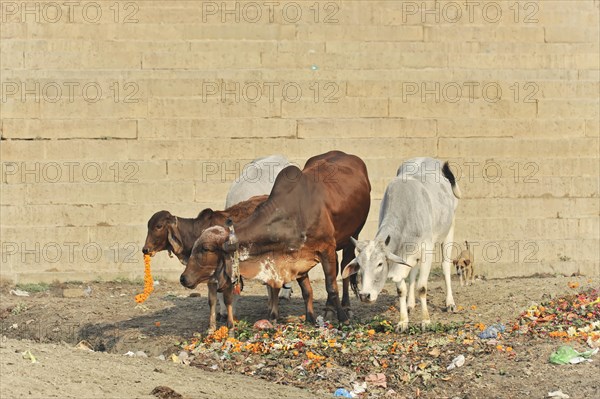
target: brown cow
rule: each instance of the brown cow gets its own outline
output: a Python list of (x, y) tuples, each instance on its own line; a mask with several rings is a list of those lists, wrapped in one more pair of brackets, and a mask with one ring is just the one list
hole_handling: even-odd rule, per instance
[(157, 212), (150, 218), (147, 224), (148, 228), (147, 237), (142, 252), (153, 256), (158, 252), (165, 250), (176, 255), (180, 262), (185, 265), (189, 258), (194, 243), (205, 229), (218, 224), (223, 225), (228, 218), (237, 223), (253, 213), (257, 206), (266, 200), (269, 196), (263, 195), (253, 197), (237, 204), (224, 211), (214, 211), (208, 208), (200, 212), (196, 218), (183, 218), (175, 216), (165, 210)]
[[(226, 292), (232, 289), (231, 281), (238, 277), (232, 259), (239, 259), (239, 273), (242, 277), (259, 280), (277, 290), (285, 283), (296, 279), (300, 282), (305, 280), (310, 269), (320, 262), (324, 270), (327, 293), (327, 316), (335, 309), (340, 322), (347, 322), (348, 316), (340, 301), (336, 279), (337, 273), (336, 250), (343, 250), (343, 267), (354, 258), (354, 245), (349, 237), (357, 238), (366, 220), (370, 205), (370, 185), (365, 164), (360, 158), (336, 150), (309, 159), (302, 171), (294, 166), (287, 167), (278, 175), (269, 198), (255, 210), (253, 214), (235, 227), (236, 239), (232, 241), (233, 226), (228, 230), (220, 226), (211, 227), (204, 232), (194, 245), (192, 253), (180, 280), (185, 287), (192, 288), (203, 282), (215, 282)], [(312, 306), (312, 291), (302, 286), (302, 293), (305, 301), (307, 321), (315, 322)], [(277, 305), (276, 300), (271, 305), (271, 315), (276, 317)], [(349, 308), (349, 299), (345, 293), (346, 304)]]
[[(200, 212), (196, 218), (183, 218), (175, 216), (165, 210), (157, 212), (149, 219), (147, 237), (142, 252), (153, 256), (158, 252), (165, 250), (176, 255), (182, 264), (186, 264), (191, 254), (194, 243), (206, 228), (217, 225), (223, 225), (229, 219), (238, 222), (244, 219), (253, 213), (257, 206), (266, 200), (269, 196), (264, 195), (253, 197), (237, 204), (223, 211), (214, 211), (208, 208)], [(210, 316), (211, 330), (216, 328), (216, 299), (209, 297)], [(209, 286), (210, 289), (216, 292), (216, 287)]]

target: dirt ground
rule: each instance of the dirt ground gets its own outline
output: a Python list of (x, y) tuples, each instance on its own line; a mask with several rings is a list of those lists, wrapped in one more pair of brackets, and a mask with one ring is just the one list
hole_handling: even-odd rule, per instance
[[(157, 386), (167, 386), (186, 398), (225, 397), (232, 398), (295, 397), (331, 397), (333, 393), (312, 386), (301, 389), (235, 373), (218, 371), (212, 372), (168, 361), (171, 355), (180, 351), (182, 342), (207, 329), (208, 309), (205, 286), (195, 290), (201, 297), (189, 297), (191, 292), (174, 283), (161, 282), (144, 305), (137, 305), (132, 297), (141, 291), (141, 284), (109, 282), (101, 283), (52, 285), (48, 290), (21, 297), (9, 294), (10, 286), (3, 286), (0, 293), (1, 365), (0, 398), (80, 397), (93, 398), (155, 397), (149, 394)], [(516, 357), (510, 359), (502, 354), (492, 354), (481, 357), (467, 356), (467, 364), (449, 378), (424, 387), (415, 382), (397, 390), (397, 397), (500, 398), (543, 398), (551, 391), (561, 390), (572, 398), (600, 398), (600, 355), (591, 363), (561, 366), (549, 364), (548, 355), (563, 343), (553, 338), (514, 341)], [(600, 287), (600, 277), (543, 277), (477, 281), (472, 287), (461, 287), (454, 281), (455, 300), (462, 310), (455, 313), (443, 312), (445, 298), (442, 280), (438, 277), (430, 281), (429, 301), (432, 323), (511, 323), (529, 306), (561, 295), (575, 292), (567, 283), (579, 282), (578, 290)], [(239, 305), (238, 316), (252, 323), (266, 317), (266, 292), (262, 285), (247, 283)], [(363, 305), (353, 298), (354, 317), (359, 320), (372, 319), (374, 315), (386, 313), (395, 302), (395, 288), (390, 282), (374, 306)], [(292, 299), (281, 303), (280, 316), (303, 314), (303, 305), (299, 288), (295, 287)], [(315, 310), (322, 313), (326, 296), (323, 282), (314, 282)], [(77, 296), (89, 287), (92, 291), (75, 298), (63, 298), (63, 288), (71, 288)], [(82, 340), (87, 341), (96, 352), (74, 348)], [(128, 351), (144, 351), (148, 358), (123, 356)], [(22, 353), (28, 350), (37, 358), (37, 364), (23, 358)], [(418, 310), (411, 318), (411, 324), (420, 324)], [(580, 351), (586, 347), (575, 342), (574, 347)], [(397, 313), (388, 319), (397, 323)], [(403, 336), (392, 332), (390, 339)], [(157, 359), (163, 354), (168, 360)]]

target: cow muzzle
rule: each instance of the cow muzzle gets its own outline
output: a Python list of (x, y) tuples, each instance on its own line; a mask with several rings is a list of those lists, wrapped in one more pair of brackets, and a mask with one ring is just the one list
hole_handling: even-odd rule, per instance
[(359, 293), (359, 297), (361, 301), (361, 302), (366, 303), (371, 303), (375, 302), (371, 299), (371, 294), (369, 293)]
[(144, 255), (148, 255), (152, 257), (156, 254), (156, 251), (152, 251), (151, 249), (146, 246), (145, 245), (142, 249), (142, 251)]
[(189, 289), (194, 289), (199, 284), (191, 282), (183, 273), (180, 277), (180, 284), (185, 287)]

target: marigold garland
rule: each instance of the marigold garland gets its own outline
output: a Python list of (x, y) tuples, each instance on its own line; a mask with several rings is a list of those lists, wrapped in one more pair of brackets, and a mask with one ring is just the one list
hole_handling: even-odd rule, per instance
[(144, 275), (144, 292), (135, 296), (135, 300), (137, 303), (141, 303), (145, 302), (154, 289), (154, 283), (152, 278), (150, 265), (151, 263), (151, 259), (150, 255), (144, 255), (144, 262), (145, 266)]

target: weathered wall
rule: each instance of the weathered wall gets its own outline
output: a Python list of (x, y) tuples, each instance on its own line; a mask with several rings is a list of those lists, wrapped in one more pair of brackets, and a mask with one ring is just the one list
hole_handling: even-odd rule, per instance
[[(1, 96), (1, 276), (18, 281), (86, 280), (141, 276), (141, 252), (147, 219), (153, 212), (165, 208), (180, 216), (192, 216), (206, 206), (221, 208), (230, 183), (245, 162), (257, 156), (280, 152), (300, 164), (311, 156), (333, 148), (356, 154), (366, 160), (373, 186), (373, 207), (363, 237), (373, 237), (383, 190), (403, 159), (425, 155), (452, 160), (464, 196), (457, 215), (456, 239), (474, 242), (479, 273), (492, 277), (554, 273), (599, 274), (599, 2), (595, 0), (565, 1), (482, 1), (468, 5), (462, 1), (314, 1), (246, 2), (156, 1), (55, 3), (0, 1)], [(153, 263), (156, 275), (175, 278), (182, 269), (178, 262), (161, 253)]]

